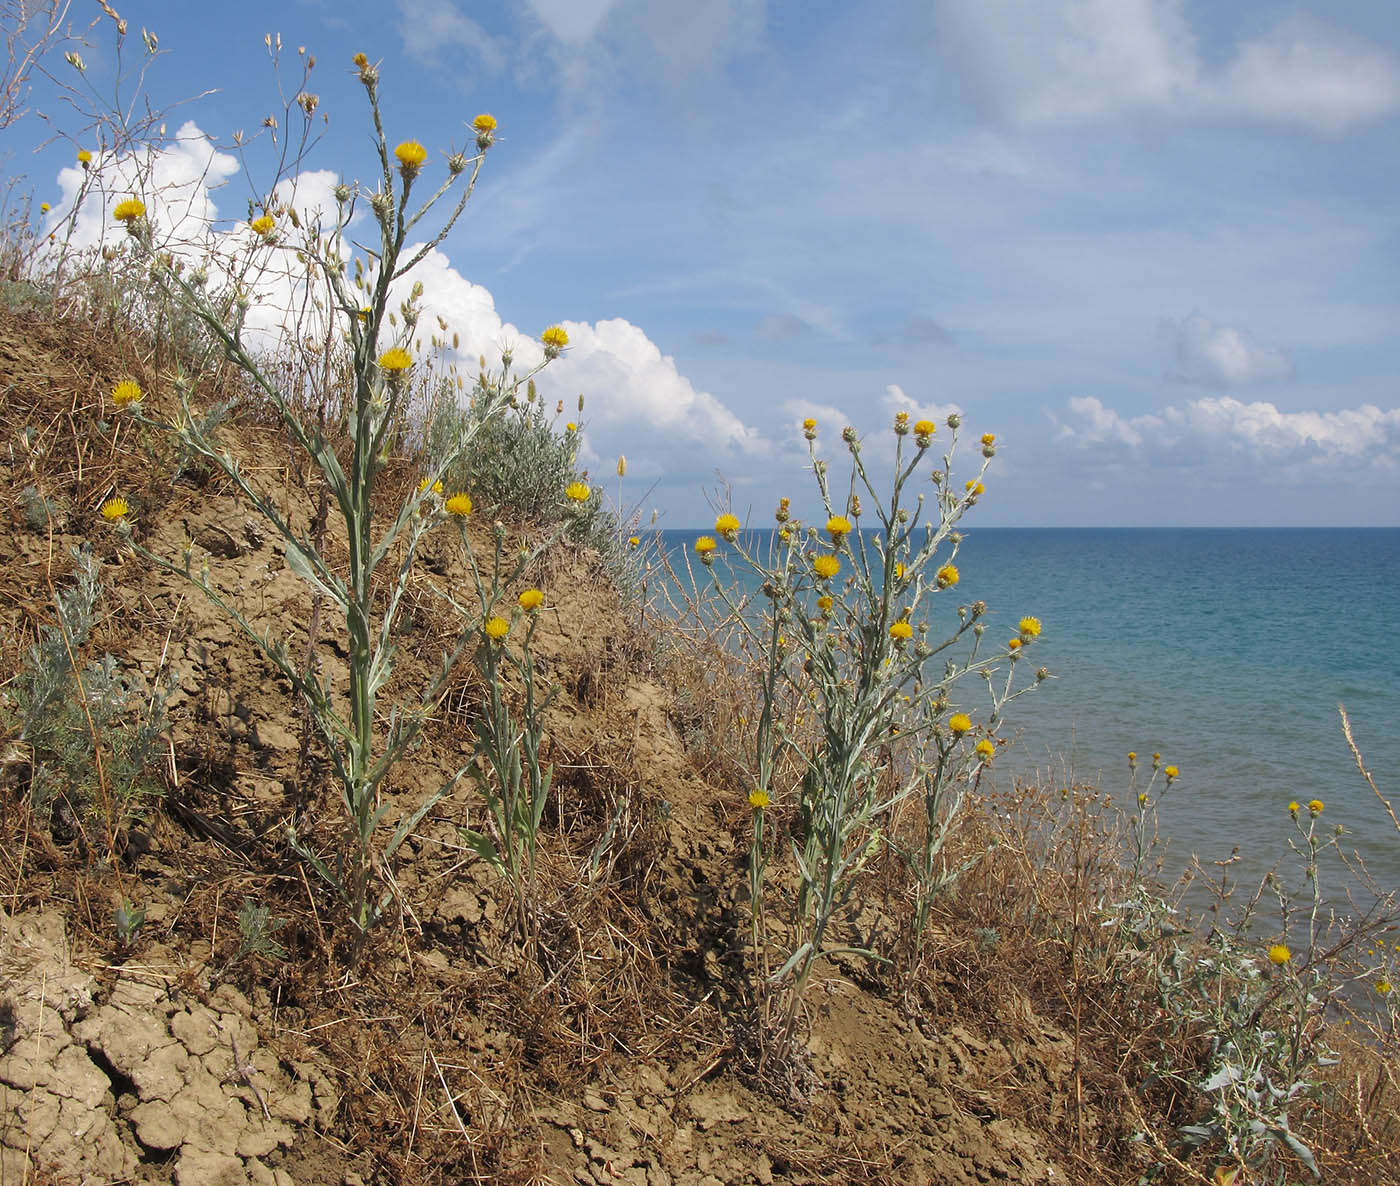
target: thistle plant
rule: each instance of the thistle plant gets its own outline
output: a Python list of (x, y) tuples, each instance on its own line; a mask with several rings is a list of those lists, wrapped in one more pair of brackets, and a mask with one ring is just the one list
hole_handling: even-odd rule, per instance
[[(528, 945), (533, 943), (535, 931), (535, 872), (538, 834), (554, 772), (541, 758), (543, 713), (559, 690), (556, 685), (542, 691), (537, 685), (532, 644), (544, 596), (540, 589), (524, 589), (510, 618), (491, 616), (483, 627), (485, 638), (476, 658), (487, 685), (486, 700), (475, 723), (477, 753), (485, 759), (491, 775), (481, 772), (475, 775), (487, 812), (488, 831), (462, 829), (463, 838), (506, 883), (511, 893), (516, 927)], [(522, 701), (518, 720), (503, 692), (507, 668), (520, 680)], [(518, 651), (509, 644), (512, 633), (520, 637)], [(497, 573), (500, 565), (500, 538), (504, 532), (498, 530)]]
[[(174, 381), (181, 409), (170, 428), (185, 452), (219, 470), (277, 533), (290, 566), (339, 617), (348, 643), (348, 686), (340, 689), (292, 659), (285, 641), (260, 633), (210, 582), (206, 560), (194, 566), (192, 544), (177, 563), (131, 542), (136, 551), (160, 568), (183, 575), (232, 618), (304, 700), (323, 741), (339, 785), (349, 837), (329, 858), (313, 851), (293, 824), (288, 841), (334, 891), (346, 908), (352, 928), (351, 959), (357, 959), (390, 897), (371, 892), (376, 872), (466, 768), (411, 810), (405, 810), (387, 840), (378, 835), (389, 807), (379, 796), (386, 777), (413, 743), (441, 697), (456, 660), (482, 635), (502, 588), (493, 582), (481, 611), (465, 613), (463, 629), (445, 649), (437, 672), (411, 701), (394, 704), (382, 731), (376, 728), (378, 701), (393, 672), (395, 631), (419, 546), (431, 531), (472, 511), (468, 494), (444, 489), (441, 478), (474, 444), (478, 431), (516, 399), (518, 389), (568, 344), (560, 326), (545, 331), (542, 363), (517, 376), (509, 349), (503, 353), (500, 371), (478, 382), (476, 416), (458, 422), (459, 431), (383, 529), (375, 531), (374, 490), (402, 433), (415, 368), (414, 337), (421, 310), (421, 284), (398, 300), (406, 277), (445, 238), (465, 208), (495, 134), (496, 120), (483, 114), (472, 123), (475, 153), (450, 152), (443, 175), (423, 198), (428, 149), (411, 139), (391, 148), (381, 120), (378, 68), (361, 53), (354, 58), (368, 101), (380, 173), (372, 188), (343, 182), (336, 189), (333, 215), (303, 218), (270, 195), (249, 225), (249, 252), (265, 255), (300, 234), (299, 257), (320, 285), (320, 303), (339, 328), (349, 352), (348, 458), (344, 463), (322, 427), (300, 414), (295, 393), (283, 390), (244, 332), (251, 297), (242, 282), (228, 295), (158, 250), (153, 221), (140, 197), (124, 198), (112, 211), (148, 263), (152, 281), (172, 307), (193, 316), (272, 410), (292, 445), (312, 462), (344, 527), (348, 561), (336, 564), (263, 493), (190, 407), (192, 381), (184, 374)], [(362, 201), (369, 209), (378, 241), (363, 257), (354, 256), (348, 225)], [(113, 392), (113, 402), (128, 415), (147, 425), (141, 390), (131, 382)], [(435, 233), (410, 250), (407, 243), (431, 213), (437, 218)], [(123, 528), (129, 508), (112, 518)]]
[[(807, 525), (794, 518), (787, 498), (778, 505), (772, 551), (762, 558), (744, 537), (736, 516), (721, 514), (714, 531), (761, 583), (764, 605), (756, 612), (719, 579), (715, 590), (757, 657), (754, 724), (744, 739), (744, 761), (753, 778), (749, 801), (753, 817), (749, 864), (752, 924), (761, 1011), (781, 1057), (791, 1053), (804, 990), (819, 960), (843, 952), (881, 960), (887, 956), (834, 934), (834, 925), (851, 906), (862, 870), (887, 845), (903, 858), (915, 883), (916, 929), (921, 932), (932, 896), (958, 874), (941, 860), (943, 842), (968, 778), (992, 761), (996, 747), (990, 736), (1007, 702), (1017, 696), (1010, 661), (1041, 633), (1037, 619), (1024, 619), (1014, 648), (983, 647), (985, 604), (950, 605), (958, 581), (956, 524), (984, 492), (982, 480), (996, 446), (990, 433), (982, 438), (980, 469), (959, 494), (950, 480), (959, 418), (947, 420), (953, 438), (939, 463), (931, 464), (936, 425), (901, 414), (895, 420), (894, 474), (887, 492), (872, 479), (854, 428), (842, 433), (851, 460), (848, 484), (836, 494), (827, 462), (816, 455), (817, 422), (803, 423), (825, 524)], [(770, 962), (764, 918), (771, 856), (780, 833), (765, 817), (777, 807), (792, 810), (791, 851), (797, 873), (787, 942)], [(990, 706), (981, 729), (953, 705), (953, 693), (970, 677), (985, 678)], [(917, 842), (893, 834), (898, 808), (918, 795), (925, 813)], [(720, 544), (704, 535), (694, 545), (703, 563), (712, 566)], [(922, 476), (932, 483), (931, 510), (910, 485)], [(948, 623), (946, 636), (930, 635), (934, 615)], [(999, 685), (992, 679), (1004, 663), (1008, 671)], [(786, 785), (777, 785), (782, 771), (794, 771)]]

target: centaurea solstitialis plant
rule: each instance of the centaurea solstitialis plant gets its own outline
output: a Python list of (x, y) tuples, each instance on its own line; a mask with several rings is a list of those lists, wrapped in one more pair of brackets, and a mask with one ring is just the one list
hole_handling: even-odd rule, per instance
[[(450, 154), (445, 178), (421, 203), (414, 192), (428, 154), (422, 145), (408, 140), (391, 149), (383, 131), (378, 95), (378, 70), (362, 53), (354, 58), (369, 101), (380, 168), (379, 184), (367, 197), (378, 235), (373, 266), (346, 277), (347, 231), (362, 187), (337, 185), (334, 224), (307, 226), (302, 254), (323, 283), (328, 305), (350, 345), (353, 394), (348, 421), (350, 448), (347, 469), (319, 427), (306, 423), (244, 338), (245, 294), (229, 304), (212, 295), (200, 276), (186, 274), (155, 250), (143, 202), (134, 197), (118, 204), (113, 213), (152, 262), (152, 275), (174, 305), (193, 314), (274, 410), (289, 438), (316, 464), (344, 526), (349, 557), (342, 573), (251, 481), (238, 462), (203, 430), (190, 410), (188, 383), (179, 386), (183, 412), (173, 428), (186, 450), (216, 465), (280, 535), (289, 566), (339, 611), (348, 642), (348, 689), (335, 688), (292, 660), (284, 641), (261, 634), (210, 585), (207, 570), (191, 571), (191, 548), (180, 567), (137, 546), (138, 552), (165, 569), (182, 572), (237, 623), (304, 699), (322, 736), (339, 782), (350, 838), (330, 862), (312, 852), (291, 828), (289, 842), (341, 897), (352, 924), (352, 961), (390, 898), (370, 893), (374, 874), (467, 768), (457, 771), (440, 789), (400, 818), (387, 842), (375, 842), (387, 808), (378, 795), (386, 776), (415, 740), (465, 648), (481, 635), (505, 581), (520, 573), (525, 557), (506, 575), (499, 564), (479, 615), (473, 613), (415, 702), (395, 705), (381, 736), (375, 730), (377, 699), (391, 676), (395, 651), (392, 640), (418, 546), (426, 533), (447, 519), (469, 514), (472, 502), (464, 493), (444, 498), (440, 478), (472, 443), (474, 428), (515, 400), (516, 390), (563, 350), (568, 337), (559, 326), (545, 331), (542, 363), (525, 373), (512, 376), (510, 351), (504, 352), (500, 375), (477, 384), (481, 415), (463, 420), (464, 430), (380, 534), (374, 532), (373, 495), (409, 398), (420, 285), (399, 307), (404, 329), (392, 334), (391, 288), (444, 239), (466, 206), (496, 130), (495, 118), (482, 114), (472, 123), (477, 155)], [(435, 236), (409, 254), (407, 238), (456, 185), (461, 190)], [(271, 199), (264, 214), (249, 225), (268, 248), (279, 236)], [(376, 609), (376, 576), (393, 555), (399, 563), (380, 608)], [(124, 401), (129, 413), (141, 418), (139, 393)]]
[[(778, 505), (776, 540), (766, 560), (749, 547), (733, 514), (720, 515), (714, 529), (759, 579), (767, 605), (757, 613), (718, 578), (715, 588), (758, 659), (755, 720), (743, 757), (753, 776), (750, 884), (758, 993), (767, 1042), (779, 1057), (791, 1056), (804, 988), (822, 957), (842, 953), (885, 959), (871, 948), (832, 937), (833, 924), (850, 907), (861, 871), (886, 843), (904, 858), (916, 885), (916, 929), (921, 932), (932, 895), (956, 876), (939, 857), (969, 773), (991, 762), (996, 747), (987, 736), (974, 745), (972, 719), (951, 707), (953, 685), (973, 674), (985, 677), (991, 694), (990, 730), (1014, 692), (1010, 670), (1000, 691), (990, 681), (1001, 664), (1040, 634), (1040, 622), (1026, 618), (1015, 648), (983, 653), (983, 603), (956, 606), (956, 625), (942, 642), (930, 642), (927, 615), (942, 610), (958, 580), (956, 523), (984, 491), (981, 479), (995, 450), (991, 434), (982, 438), (983, 465), (961, 495), (950, 489), (958, 417), (948, 418), (955, 440), (932, 473), (934, 516), (924, 518), (924, 494), (910, 500), (909, 484), (926, 464), (937, 426), (897, 415), (894, 478), (887, 494), (870, 478), (854, 428), (842, 433), (852, 461), (848, 489), (839, 503), (833, 493), (827, 462), (816, 456), (817, 422), (803, 423), (826, 522), (820, 527), (793, 519), (787, 498)], [(789, 935), (778, 970), (769, 976), (768, 940), (763, 921), (769, 856), (779, 834), (764, 817), (795, 791), (791, 846), (797, 874)], [(918, 794), (927, 813), (921, 843), (910, 846), (889, 832), (897, 808)], [(702, 561), (712, 566), (719, 545), (710, 535), (695, 543)], [(796, 786), (784, 789), (772, 785), (779, 770), (796, 770)], [(951, 657), (951, 647), (970, 634), (970, 652), (961, 660)], [(866, 503), (875, 521), (869, 534), (858, 529)]]

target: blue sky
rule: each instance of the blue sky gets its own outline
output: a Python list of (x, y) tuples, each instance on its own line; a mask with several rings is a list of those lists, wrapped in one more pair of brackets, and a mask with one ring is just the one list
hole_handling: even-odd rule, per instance
[[(290, 87), (299, 45), (318, 59), (310, 84), (330, 122), (306, 167), (373, 181), (364, 98), (349, 60), (360, 49), (380, 64), (387, 136), (428, 145), (430, 171), (481, 110), (501, 126), (468, 212), (424, 274), (428, 305), (462, 334), (464, 359), (563, 321), (576, 344), (541, 379), (549, 398), (586, 397), (585, 461), (611, 492), (616, 455), (630, 459), (624, 498), (646, 498), (672, 528), (704, 523), (718, 474), (732, 486), (735, 510), (764, 524), (781, 493), (803, 506), (812, 488), (799, 421), (815, 414), (833, 447), (849, 422), (884, 455), (894, 412), (960, 412), (972, 432), (996, 431), (1000, 448), (971, 525), (1400, 524), (1400, 216), (1396, 138), (1400, 128), (1400, 9), (1387, 0), (1227, 4), (1165, 0), (931, 0), (857, 5), (753, 0), (537, 0), (511, 5), (444, 0), (293, 0), (277, 9), (127, 1), (128, 54), (140, 58), (140, 27), (160, 36), (147, 86), (157, 106), (214, 90), (170, 112), (166, 131), (212, 189), (202, 210), (220, 226), (242, 219), (266, 157), (251, 153), (252, 187), (222, 150), (277, 106), (263, 33), (281, 32)], [(70, 137), (29, 156), (45, 129), (32, 118), (4, 133), (7, 171), (28, 173), (37, 201), (72, 195), (80, 121), (42, 85), (32, 98)], [(111, 22), (103, 19), (81, 52), (99, 90), (114, 71)]]

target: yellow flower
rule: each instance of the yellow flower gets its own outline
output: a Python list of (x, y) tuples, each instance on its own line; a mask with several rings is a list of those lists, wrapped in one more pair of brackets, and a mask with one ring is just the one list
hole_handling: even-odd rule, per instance
[(579, 481), (575, 481), (566, 487), (565, 494), (568, 499), (576, 503), (583, 503), (588, 501), (591, 495), (591, 490), (587, 484)]
[(117, 383), (112, 390), (111, 397), (113, 403), (119, 408), (127, 407), (140, 401), (143, 397), (143, 392), (139, 384), (131, 380), (124, 380)]
[(1149, 796), (1144, 792), (1140, 792), (1137, 797), (1137, 800), (1140, 806), (1145, 805)]
[(983, 446), (991, 446), (995, 444), (995, 435), (991, 433), (984, 433), (981, 438), (981, 442)]
[(473, 129), (480, 134), (488, 134), (495, 131), (497, 127), (497, 121), (493, 116), (487, 113), (482, 113), (475, 117), (472, 124)]
[(978, 497), (985, 493), (985, 487), (980, 481), (970, 480), (965, 485), (965, 489), (972, 498)]
[(380, 368), (391, 373), (401, 373), (412, 367), (413, 359), (407, 351), (398, 347), (393, 347), (381, 354), (378, 360)]
[(1377, 981), (1375, 988), (1377, 992), (1382, 995), (1387, 995), (1391, 992), (1393, 987), (1389, 981), (1385, 979), (1381, 979)]
[(752, 808), (760, 810), (769, 807), (771, 800), (768, 792), (760, 788), (756, 788), (749, 793), (748, 800)]
[(817, 427), (817, 422), (815, 418), (808, 417), (803, 420), (802, 425), (804, 431), (815, 431)]
[(270, 235), (275, 228), (275, 219), (270, 215), (264, 214), (250, 221), (250, 227), (254, 233), (265, 237)]
[(499, 641), (505, 638), (510, 629), (510, 622), (500, 617), (491, 617), (484, 624), (484, 631), (491, 640)]
[(1021, 648), (1023, 644), (1021, 639), (1019, 637), (1008, 640), (1008, 648), (1013, 651)]
[(947, 723), (950, 731), (956, 736), (960, 736), (968, 732), (972, 727), (972, 722), (966, 714), (956, 713), (949, 718)]
[(813, 570), (820, 579), (828, 580), (834, 577), (839, 573), (841, 566), (840, 558), (831, 554), (823, 554), (815, 557), (812, 561)]
[(978, 741), (975, 747), (975, 751), (981, 756), (984, 761), (990, 761), (995, 755), (996, 746), (990, 739), (985, 738)]
[(1315, 816), (1321, 813), (1324, 809), (1324, 803), (1319, 799), (1312, 799), (1307, 805), (1309, 811), (1311, 815)]
[(913, 430), (916, 437), (916, 441), (921, 445), (927, 445), (927, 439), (936, 434), (936, 425), (931, 421), (925, 419), (921, 419), (915, 423)]
[(544, 596), (541, 590), (533, 588), (525, 589), (519, 596), (518, 603), (525, 611), (533, 611), (538, 609), (542, 604)]
[(100, 512), (103, 518), (109, 521), (115, 521), (123, 518), (129, 514), (130, 508), (125, 498), (118, 496), (107, 500), (101, 505)]
[(1035, 617), (1023, 617), (1018, 624), (1018, 629), (1022, 639), (1029, 639), (1037, 637), (1041, 634), (1042, 625), (1039, 619)]
[(1137, 755), (1135, 751), (1129, 751), (1127, 755), (1128, 761), (1130, 765), (1136, 765)]
[(561, 325), (551, 325), (541, 334), (541, 340), (545, 347), (546, 357), (555, 357), (569, 342), (569, 336)]
[(902, 411), (896, 414), (894, 424), (894, 430), (896, 434), (902, 436), (907, 434), (909, 430), (909, 413), (906, 411)]
[(636, 536), (631, 536), (628, 541), (629, 547), (634, 548), (638, 547), (640, 543), (640, 538)]
[(40, 207), (41, 213), (48, 213), (51, 208), (50, 204), (47, 202), (41, 202)]
[(473, 502), (466, 493), (458, 492), (446, 500), (445, 508), (449, 514), (460, 517), (465, 517), (473, 511)]
[[(441, 480), (436, 480), (431, 483), (431, 493), (441, 496), (444, 490)], [(423, 493), (429, 489), (429, 482), (427, 478), (424, 478), (419, 481), (418, 488), (419, 493)]]
[(574, 422), (571, 421), (566, 423), (566, 432), (573, 433), (578, 431), (578, 425)]
[(960, 574), (957, 568), (951, 563), (940, 568), (935, 575), (936, 585), (942, 590), (956, 585), (960, 579)]
[(145, 215), (145, 207), (143, 202), (133, 196), (118, 203), (112, 212), (115, 220), (130, 224)]
[(828, 612), (833, 608), (834, 602), (833, 598), (828, 595), (823, 595), (817, 599), (817, 606), (820, 611), (824, 613)]
[(410, 140), (401, 143), (393, 150), (403, 172), (410, 175), (416, 173), (426, 161), (427, 151), (423, 145), (415, 141)]
[(844, 535), (850, 533), (852, 526), (849, 520), (843, 516), (833, 516), (828, 521), (826, 528), (827, 532), (832, 536), (833, 540), (839, 541)]
[(904, 580), (906, 573), (906, 566), (902, 563), (896, 562), (894, 566), (894, 575), (897, 580)]
[(729, 512), (718, 516), (715, 522), (714, 529), (718, 534), (729, 540), (733, 540), (740, 528), (740, 523), (737, 517)]
[(1179, 776), (1179, 769), (1173, 765), (1169, 765), (1164, 768), (1164, 773), (1169, 783)]
[(1300, 808), (1299, 803), (1295, 800), (1288, 803), (1288, 809), (1290, 816), (1296, 818)]
[(1292, 953), (1286, 945), (1282, 944), (1277, 944), (1270, 947), (1268, 951), (1268, 959), (1276, 966), (1281, 966), (1290, 961)]
[(362, 52), (357, 52), (352, 59), (353, 64), (362, 69), (369, 64), (367, 56)]
[(89, 167), (93, 159), (91, 151), (85, 149), (79, 149), (77, 153), (77, 161), (85, 168)]
[(715, 551), (717, 544), (713, 537), (706, 535), (702, 535), (696, 539), (694, 546), (695, 551), (704, 558)]
[(892, 624), (889, 629), (889, 633), (892, 638), (898, 641), (909, 640), (913, 635), (913, 628), (910, 622), (902, 619)]

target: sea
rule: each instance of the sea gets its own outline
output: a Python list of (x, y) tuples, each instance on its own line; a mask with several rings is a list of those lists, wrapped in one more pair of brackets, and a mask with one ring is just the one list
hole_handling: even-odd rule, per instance
[[(1342, 845), (1359, 857), (1380, 891), (1400, 889), (1400, 834), (1359, 772), (1342, 733), (1338, 704), (1344, 705), (1368, 768), (1382, 793), (1400, 810), (1400, 528), (1077, 528), (1055, 529), (979, 528), (966, 530), (958, 555), (957, 602), (986, 601), (990, 639), (1011, 638), (1021, 616), (1038, 616), (1044, 629), (1022, 668), (1049, 667), (1053, 677), (1008, 707), (1003, 735), (1013, 742), (994, 762), (995, 786), (1009, 790), (1018, 778), (1089, 785), (1130, 803), (1128, 752), (1137, 752), (1141, 782), (1155, 752), (1180, 771), (1178, 782), (1158, 802), (1167, 881), (1192, 865), (1249, 887), (1275, 866), (1291, 883), (1300, 865), (1287, 846), (1296, 837), (1288, 803), (1322, 800), (1321, 824), (1343, 828)], [(1331, 859), (1323, 868), (1329, 902), (1343, 902), (1348, 875)], [(694, 541), (695, 531), (663, 531), (658, 544), (676, 561)], [(965, 684), (960, 705), (977, 718), (981, 681)]]

